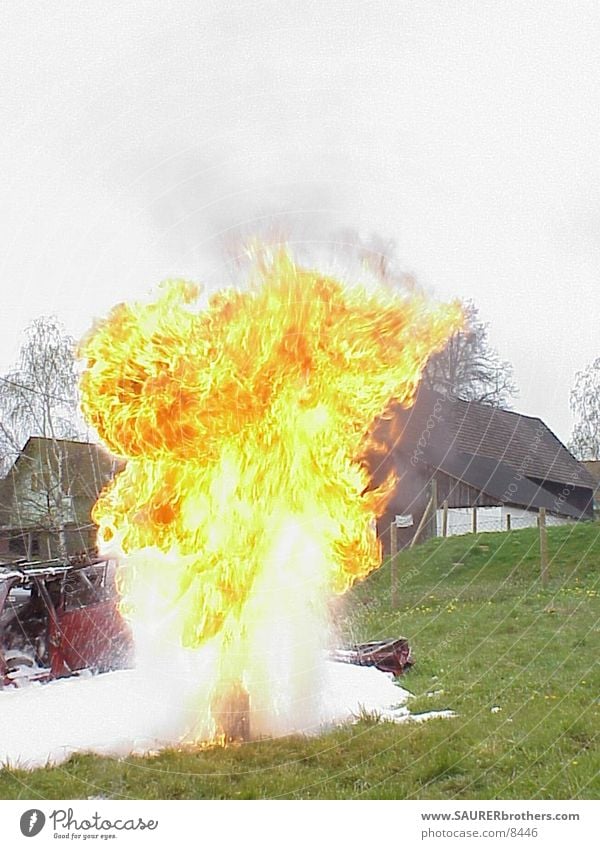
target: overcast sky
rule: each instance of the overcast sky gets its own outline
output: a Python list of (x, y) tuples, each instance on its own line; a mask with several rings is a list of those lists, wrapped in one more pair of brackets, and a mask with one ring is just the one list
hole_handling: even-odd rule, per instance
[(421, 1), (185, 2), (29, 2), (12, 0), (0, 9), (0, 152), (3, 183), (0, 211), (0, 371), (10, 367), (28, 321), (40, 314), (57, 313), (77, 337), (116, 302), (147, 292), (163, 277), (182, 275), (214, 285), (223, 278), (223, 246), (240, 227), (249, 232), (275, 217), (295, 239), (327, 240), (335, 230), (345, 226), (395, 239), (401, 264), (441, 298), (473, 298), (502, 357), (512, 361), (520, 393), (514, 408), (541, 417), (565, 441), (570, 435), (569, 393), (576, 372), (600, 354), (600, 4), (596, 1)]

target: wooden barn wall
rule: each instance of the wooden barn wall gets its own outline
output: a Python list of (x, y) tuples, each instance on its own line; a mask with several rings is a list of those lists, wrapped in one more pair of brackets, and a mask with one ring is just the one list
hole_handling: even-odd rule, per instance
[(498, 500), (489, 496), (485, 493), (461, 481), (451, 477), (439, 471), (435, 472), (435, 479), (437, 483), (438, 499), (438, 505), (441, 505), (446, 499), (450, 508), (482, 506), (495, 506), (499, 504)]
[[(417, 528), (431, 496), (431, 480), (434, 476), (437, 484), (438, 507), (447, 499), (450, 508), (481, 506), (496, 506), (499, 502), (477, 489), (446, 474), (421, 465), (416, 469), (404, 464), (397, 463), (396, 467), (399, 477), (398, 483), (385, 512), (377, 522), (378, 534), (382, 542), (385, 554), (389, 552), (389, 528), (396, 515), (410, 515), (414, 518), (412, 527), (397, 529), (397, 540), (399, 549), (409, 544)], [(419, 540), (424, 540), (433, 534), (433, 528), (425, 527)]]

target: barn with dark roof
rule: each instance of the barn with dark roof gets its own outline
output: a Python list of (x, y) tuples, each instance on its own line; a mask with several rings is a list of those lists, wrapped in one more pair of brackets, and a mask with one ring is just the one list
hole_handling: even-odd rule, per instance
[(447, 502), (448, 534), (466, 532), (472, 528), (473, 507), (477, 508), (477, 530), (503, 530), (509, 525), (515, 528), (535, 525), (540, 508), (545, 507), (549, 525), (593, 518), (594, 481), (586, 467), (575, 458), (541, 419), (485, 405), (444, 396), (421, 388), (411, 409), (392, 406), (374, 429), (380, 449), (367, 458), (374, 480), (380, 481), (393, 471), (398, 482), (385, 514), (380, 521), (380, 533), (384, 533), (396, 516), (402, 517), (398, 534), (401, 545), (410, 541), (433, 494), (438, 508), (428, 521), (428, 535), (440, 532), (442, 503)]

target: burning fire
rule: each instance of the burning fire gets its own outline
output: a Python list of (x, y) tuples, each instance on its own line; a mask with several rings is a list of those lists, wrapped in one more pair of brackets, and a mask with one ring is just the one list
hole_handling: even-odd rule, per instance
[(80, 351), (87, 364), (81, 383), (83, 412), (112, 453), (127, 459), (126, 468), (102, 494), (94, 510), (100, 548), (118, 555), (122, 564), (122, 608), (134, 628), (139, 652), (149, 645), (154, 659), (187, 649), (201, 659), (192, 737), (207, 739), (229, 731), (233, 704), (245, 704), (255, 734), (294, 729), (294, 712), (313, 710), (319, 691), (319, 661), (327, 625), (326, 602), (381, 565), (381, 551), (373, 521), (382, 511), (393, 481), (370, 491), (368, 474), (359, 459), (368, 444), (370, 425), (392, 399), (410, 405), (426, 360), (461, 326), (459, 306), (431, 306), (420, 294), (393, 292), (382, 285), (350, 285), (296, 265), (288, 253), (281, 252), (257, 265), (247, 289), (215, 293), (204, 308), (198, 307), (199, 288), (181, 281), (166, 282), (156, 302), (118, 305), (87, 337)]

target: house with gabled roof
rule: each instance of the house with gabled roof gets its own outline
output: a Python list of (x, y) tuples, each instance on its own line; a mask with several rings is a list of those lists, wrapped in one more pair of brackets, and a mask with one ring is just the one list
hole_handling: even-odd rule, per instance
[(429, 524), (429, 535), (440, 532), (442, 503), (446, 502), (447, 533), (466, 533), (473, 528), (473, 508), (477, 508), (477, 529), (481, 531), (535, 526), (541, 507), (545, 508), (549, 525), (593, 518), (594, 480), (584, 465), (576, 459), (541, 419), (471, 401), (448, 397), (421, 387), (413, 407), (406, 409), (394, 404), (373, 430), (379, 448), (367, 461), (376, 482), (393, 472), (398, 481), (386, 513), (379, 522), (381, 534), (397, 516), (402, 518), (399, 531), (400, 545), (409, 542), (434, 492), (437, 510)]
[(21, 559), (42, 560), (89, 552), (94, 549), (96, 529), (91, 519), (91, 510), (100, 492), (123, 465), (97, 444), (73, 440), (35, 437), (30, 437), (5, 477), (0, 482), (0, 557), (4, 562)]

